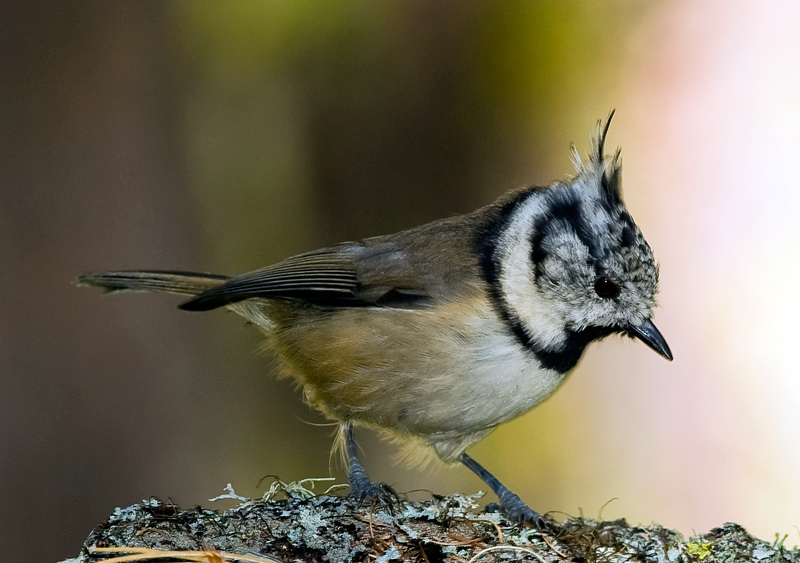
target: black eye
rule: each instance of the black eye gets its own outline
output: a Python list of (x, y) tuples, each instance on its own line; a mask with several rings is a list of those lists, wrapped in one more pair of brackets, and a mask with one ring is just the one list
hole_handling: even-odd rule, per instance
[(599, 297), (604, 298), (613, 299), (619, 295), (619, 288), (616, 283), (606, 276), (599, 276), (595, 281), (594, 286), (594, 290)]

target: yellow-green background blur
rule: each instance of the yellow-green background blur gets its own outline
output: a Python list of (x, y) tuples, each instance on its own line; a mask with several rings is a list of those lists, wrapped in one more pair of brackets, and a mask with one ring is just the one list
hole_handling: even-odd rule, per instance
[[(398, 230), (484, 205), (509, 188), (550, 182), (571, 173), (569, 144), (585, 153), (595, 122), (617, 108), (608, 146), (623, 146), (625, 199), (661, 263), (661, 307), (654, 317), (677, 358), (670, 364), (636, 341), (619, 338), (592, 345), (572, 379), (547, 404), (498, 430), (470, 452), (537, 510), (596, 516), (606, 502), (602, 517), (673, 526), (688, 534), (734, 520), (767, 540), (777, 532), (800, 540), (800, 378), (795, 353), (800, 345), (800, 193), (796, 160), (800, 145), (800, 5), (793, 2), (702, 1), (494, 2), (475, 1), (55, 2), (0, 2), (0, 550), (7, 561), (51, 561), (77, 554), (84, 536), (116, 508), (155, 495), (188, 506), (208, 503), (229, 481), (240, 495), (259, 496), (258, 479), (272, 473), (285, 481), (345, 474), (328, 460), (332, 429), (304, 405), (290, 383), (272, 378), (269, 356), (256, 356), (259, 334), (230, 313), (181, 313), (173, 296), (135, 295), (108, 297), (69, 286), (69, 279), (88, 269), (154, 268), (239, 273), (327, 244)], [(367, 471), (401, 491), (474, 492), (485, 487), (465, 467), (410, 471), (392, 464), (393, 447), (361, 431)]]

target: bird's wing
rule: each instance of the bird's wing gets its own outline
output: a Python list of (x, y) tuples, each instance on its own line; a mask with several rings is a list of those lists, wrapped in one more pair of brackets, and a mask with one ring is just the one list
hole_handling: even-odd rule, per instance
[(429, 305), (431, 296), (426, 288), (429, 284), (424, 275), (417, 271), (405, 254), (390, 242), (374, 244), (345, 243), (292, 257), (271, 266), (235, 277), (223, 284), (203, 292), (180, 306), (187, 310), (208, 310), (250, 298), (295, 299), (313, 304), (346, 307), (381, 306), (409, 308), (421, 308)]

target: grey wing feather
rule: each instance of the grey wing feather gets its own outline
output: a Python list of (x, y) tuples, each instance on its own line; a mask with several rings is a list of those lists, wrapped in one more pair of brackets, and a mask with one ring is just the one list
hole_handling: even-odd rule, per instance
[(414, 272), (401, 251), (388, 244), (345, 243), (292, 257), (274, 265), (238, 276), (221, 285), (203, 292), (179, 306), (184, 310), (204, 311), (251, 298), (296, 299), (319, 305), (357, 307), (361, 306), (422, 307), (427, 305), (429, 296), (422, 278)]

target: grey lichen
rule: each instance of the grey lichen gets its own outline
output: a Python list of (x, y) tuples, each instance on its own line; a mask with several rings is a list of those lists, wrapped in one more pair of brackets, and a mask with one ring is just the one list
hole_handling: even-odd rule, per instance
[[(219, 552), (207, 561), (235, 561), (234, 554), (248, 557), (247, 561), (327, 561), (340, 563), (412, 561), (421, 562), (460, 562), (535, 561), (539, 563), (572, 562), (637, 562), (671, 563), (718, 562), (800, 563), (798, 549), (786, 549), (781, 542), (768, 543), (751, 537), (742, 527), (731, 523), (685, 541), (677, 532), (655, 525), (644, 527), (630, 526), (623, 520), (599, 522), (581, 518), (566, 520), (559, 532), (550, 534), (512, 524), (498, 513), (479, 510), (476, 496), (453, 495), (422, 502), (359, 503), (350, 498), (323, 495), (314, 497), (284, 486), (288, 498), (247, 500), (224, 513), (199, 507), (187, 510), (152, 499), (124, 509), (116, 509), (107, 521), (90, 534), (79, 557), (69, 562), (82, 563), (105, 560), (113, 554), (93, 552), (93, 548), (146, 548), (172, 552), (170, 560), (183, 561), (173, 552), (190, 551)], [(141, 556), (138, 561), (154, 560), (159, 551), (150, 556)]]

